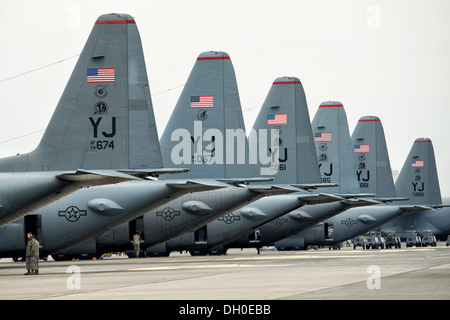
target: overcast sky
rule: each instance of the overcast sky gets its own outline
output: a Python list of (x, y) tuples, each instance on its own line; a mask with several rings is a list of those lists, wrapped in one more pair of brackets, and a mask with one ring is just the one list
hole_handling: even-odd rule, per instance
[(247, 130), (251, 127), (274, 79), (283, 76), (294, 76), (300, 79), (305, 89), (311, 120), (321, 102), (331, 100), (341, 101), (346, 111), (351, 134), (360, 116), (377, 115), (383, 123), (393, 171), (400, 170), (415, 139), (423, 136), (432, 140), (435, 151), (442, 196), (450, 196), (450, 114), (450, 18), (450, 0), (349, 0), (273, 1), (255, 0), (201, 1), (197, 0), (125, 1), (46, 1), (2, 0), (0, 6), (0, 91), (2, 102), (0, 109), (0, 157), (28, 152), (36, 147), (49, 121), (81, 51), (97, 17), (105, 13), (120, 12), (134, 16), (141, 35), (159, 134), (163, 131), (197, 56), (204, 51), (219, 50), (229, 53), (235, 70)]

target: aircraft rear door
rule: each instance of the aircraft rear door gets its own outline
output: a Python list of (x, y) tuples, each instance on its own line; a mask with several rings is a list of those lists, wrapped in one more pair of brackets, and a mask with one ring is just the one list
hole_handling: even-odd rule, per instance
[(131, 240), (136, 231), (137, 232), (138, 232), (142, 239), (143, 241), (144, 239), (144, 221), (143, 217), (139, 217), (139, 218), (133, 220), (129, 222), (129, 234)]
[(249, 243), (254, 243), (252, 244), (260, 243), (260, 237), (261, 239), (260, 235), (261, 235), (260, 229), (255, 229), (253, 233), (249, 235)]
[(324, 223), (324, 227), (325, 239), (328, 240), (334, 240), (334, 224)]
[(203, 244), (207, 243), (207, 225), (204, 226), (198, 229), (194, 232), (194, 238), (195, 244)]
[(39, 247), (42, 248), (44, 247), (42, 232), (41, 215), (31, 214), (24, 216), (24, 226), (25, 224), (24, 233), (25, 241), (27, 241), (27, 234), (31, 232), (33, 235), (37, 236), (37, 240), (39, 241)]

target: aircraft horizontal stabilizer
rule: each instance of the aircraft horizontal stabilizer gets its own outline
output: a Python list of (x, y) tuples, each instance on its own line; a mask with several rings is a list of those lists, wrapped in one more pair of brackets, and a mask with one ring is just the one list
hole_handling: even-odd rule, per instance
[(270, 182), (274, 180), (274, 178), (226, 178), (222, 178), (220, 179), (215, 179), (218, 181), (229, 184), (238, 186), (239, 185), (243, 185), (251, 183), (257, 183)]
[(395, 197), (391, 198), (374, 198), (374, 200), (385, 203), (388, 203), (396, 201), (406, 201), (410, 199), (408, 198), (398, 197)]
[(316, 184), (312, 183), (310, 184), (290, 184), (293, 186), (297, 188), (305, 190), (309, 190), (313, 189), (314, 190), (318, 188), (336, 187), (340, 185), (336, 183), (318, 183)]
[(80, 187), (100, 186), (101, 185), (113, 184), (137, 179), (136, 177), (113, 170), (93, 170), (77, 169), (76, 171), (64, 173), (56, 176), (62, 180), (74, 182), (80, 185)]
[(168, 186), (177, 189), (183, 189), (186, 191), (189, 189), (190, 192), (197, 192), (213, 190), (225, 188), (227, 187), (227, 185), (222, 183), (211, 180), (204, 181), (187, 180), (185, 181), (168, 182), (167, 184)]
[(435, 209), (443, 208), (448, 207), (450, 207), (450, 204), (441, 204), (439, 205), (431, 205), (430, 207), (434, 208)]
[(299, 195), (298, 198), (308, 203), (309, 204), (316, 204), (327, 203), (345, 200), (344, 198), (334, 195), (319, 193), (321, 194), (311, 194)]
[(373, 199), (365, 199), (357, 198), (355, 199), (346, 199), (342, 201), (344, 203), (350, 206), (355, 207), (365, 206), (381, 204), (382, 203)]
[(293, 193), (301, 191), (299, 189), (286, 186), (269, 185), (265, 185), (263, 186), (248, 186), (247, 188), (252, 191), (258, 193), (263, 193), (269, 195), (277, 195)]
[(400, 206), (399, 209), (406, 211), (417, 211), (432, 210), (432, 208), (428, 206), (422, 205), (406, 205), (404, 206)]
[(375, 194), (371, 193), (356, 193), (354, 194), (336, 194), (337, 196), (348, 199), (351, 198), (360, 198), (375, 197)]
[(155, 169), (143, 169), (123, 170), (119, 170), (120, 172), (131, 175), (137, 177), (143, 178), (150, 177), (157, 177), (162, 174), (180, 174), (189, 172), (191, 170), (184, 168), (157, 168)]

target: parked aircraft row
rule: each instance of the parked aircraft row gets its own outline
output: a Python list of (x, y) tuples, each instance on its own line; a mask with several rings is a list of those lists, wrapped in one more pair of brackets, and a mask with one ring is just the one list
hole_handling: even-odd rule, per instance
[[(131, 249), (131, 236), (138, 231), (143, 239), (141, 247), (147, 255), (169, 255), (171, 251), (187, 250), (194, 254), (218, 254), (230, 248), (274, 246), (281, 248), (299, 248), (314, 244), (334, 244), (375, 229), (394, 230), (400, 234), (410, 228), (433, 230), (437, 237), (450, 235), (450, 209), (442, 202), (431, 140), (423, 138), (416, 139), (394, 187), (382, 124), (378, 117), (362, 117), (350, 137), (344, 106), (340, 102), (328, 101), (321, 104), (311, 123), (305, 95), (300, 79), (293, 77), (283, 77), (275, 79), (252, 129), (245, 131), (235, 73), (230, 57), (224, 52), (210, 51), (199, 55), (159, 142), (139, 32), (134, 19), (127, 14), (107, 14), (97, 19), (49, 125), (37, 149), (30, 153), (0, 160), (0, 170), (8, 183), (0, 191), (0, 257), (19, 257), (24, 256), (26, 233), (38, 234), (42, 256), (51, 255), (56, 259), (100, 255), (106, 252), (119, 252)], [(176, 179), (167, 176), (176, 173)]]

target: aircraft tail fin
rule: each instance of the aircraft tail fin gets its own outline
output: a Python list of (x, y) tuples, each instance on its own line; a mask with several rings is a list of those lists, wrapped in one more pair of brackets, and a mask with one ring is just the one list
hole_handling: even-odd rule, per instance
[[(317, 183), (321, 182), (319, 170), (309, 114), (304, 89), (299, 79), (294, 77), (280, 77), (274, 81), (253, 126), (249, 136), (249, 143), (250, 147), (256, 143), (251, 143), (251, 136), (258, 137), (258, 152), (249, 152), (249, 154), (260, 154), (271, 159), (271, 169), (268, 174), (272, 175), (277, 183), (289, 184), (304, 183)], [(259, 160), (253, 174), (261, 175), (268, 165), (262, 164), (264, 162)], [(264, 131), (267, 137), (265, 141), (261, 138)]]
[(312, 121), (312, 129), (314, 133), (315, 144), (317, 152), (320, 170), (321, 178), (323, 182), (332, 183), (339, 183), (338, 187), (327, 190), (328, 192), (341, 193), (359, 193), (359, 187), (356, 179), (354, 162), (352, 152), (353, 152), (346, 114), (343, 106), (341, 102), (333, 101), (322, 102), (319, 107)]
[(397, 195), (401, 197), (409, 197), (408, 204), (422, 205), (420, 204), (431, 205), (437, 205), (442, 203), (439, 181), (437, 172), (433, 145), (431, 140), (427, 138), (416, 139), (406, 159), (395, 184)]
[(142, 47), (139, 33), (134, 18), (125, 14), (107, 14), (99, 17), (96, 21), (45, 132), (37, 148), (32, 152), (7, 158), (0, 160), (0, 171), (47, 171), (74, 170), (79, 168), (88, 169), (137, 168), (162, 167), (162, 162)]
[[(244, 123), (234, 69), (228, 53), (218, 51), (202, 52), (198, 57), (163, 133), (160, 140), (164, 165), (168, 167), (182, 166), (190, 169), (190, 176), (197, 178), (218, 178), (249, 177), (249, 172), (246, 165), (246, 156), (247, 143)], [(235, 138), (228, 137), (228, 131), (236, 134)], [(234, 148), (229, 148), (234, 139)]]
[(359, 184), (361, 192), (372, 193), (381, 198), (391, 198), (396, 197), (391, 168), (382, 124), (379, 118), (374, 116), (366, 116), (360, 118), (355, 128), (351, 137), (352, 145), (352, 151), (356, 166), (357, 180)]

